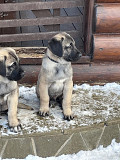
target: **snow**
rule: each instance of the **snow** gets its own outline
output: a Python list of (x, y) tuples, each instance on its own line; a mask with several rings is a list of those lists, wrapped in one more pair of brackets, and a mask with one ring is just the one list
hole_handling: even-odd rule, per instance
[[(37, 113), (39, 109), (39, 100), (36, 95), (36, 91), (35, 86), (30, 87), (22, 86), (19, 87), (19, 103), (26, 104), (24, 105), (31, 106), (34, 110), (18, 109), (18, 118), (20, 119), (23, 129), (21, 133), (25, 131), (28, 134), (39, 132), (43, 133), (44, 132), (49, 132), (54, 130), (60, 130), (62, 131), (66, 129), (78, 127), (83, 126), (89, 126), (93, 124), (97, 124), (118, 118), (120, 118), (120, 84), (115, 82), (113, 83), (108, 83), (102, 86), (98, 85), (90, 86), (89, 84), (75, 85), (74, 84), (72, 99), (72, 109), (75, 117), (74, 120), (70, 121), (70, 122), (63, 120), (63, 116), (62, 109), (58, 106), (51, 106), (50, 109), (50, 116), (48, 117), (40, 117)], [(4, 126), (2, 128), (2, 135), (5, 135), (14, 134), (9, 131), (7, 117), (4, 116), (0, 116), (0, 126)]]
[[(113, 139), (111, 145), (107, 146), (109, 147), (103, 148), (103, 146), (101, 146), (98, 148), (91, 151), (81, 151), (76, 154), (68, 155), (62, 155), (58, 157), (50, 157), (42, 158), (37, 156), (29, 155), (23, 160), (120, 160), (120, 143), (115, 142), (115, 139)], [(16, 159), (12, 158), (14, 159), (5, 159), (8, 160), (18, 160)]]

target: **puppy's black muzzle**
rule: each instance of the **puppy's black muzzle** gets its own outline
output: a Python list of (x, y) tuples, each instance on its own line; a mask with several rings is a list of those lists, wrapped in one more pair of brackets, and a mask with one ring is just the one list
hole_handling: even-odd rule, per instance
[(70, 54), (63, 58), (67, 61), (72, 62), (79, 60), (82, 56), (82, 53), (77, 49), (74, 50), (70, 53), (72, 54)]
[(20, 67), (16, 68), (16, 69), (12, 71), (12, 73), (8, 76), (6, 77), (10, 80), (17, 81), (21, 79), (24, 75), (24, 70)]

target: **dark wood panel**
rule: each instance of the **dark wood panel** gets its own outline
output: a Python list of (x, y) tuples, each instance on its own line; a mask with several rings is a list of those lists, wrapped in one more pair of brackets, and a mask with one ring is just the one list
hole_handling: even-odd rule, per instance
[(85, 0), (85, 8), (84, 23), (84, 42), (85, 40), (84, 47), (86, 55), (92, 54), (90, 53), (91, 51), (91, 44), (92, 40), (93, 26), (92, 27), (93, 23), (93, 18), (94, 6), (94, 2), (96, 1), (92, 0)]
[(114, 3), (110, 4), (105, 3), (98, 5), (96, 8), (96, 33), (120, 33), (120, 3)]
[(120, 2), (120, 0), (96, 0), (97, 3), (116, 3)]
[[(21, 33), (39, 33), (40, 31), (39, 32), (39, 27), (37, 25), (33, 26), (34, 25), (31, 26), (27, 25), (29, 26), (24, 26), (20, 25), (21, 27)], [(33, 13), (31, 12), (33, 11), (20, 11), (20, 16), (21, 20), (24, 19), (22, 20), (27, 19), (31, 20), (35, 19), (35, 17)], [(21, 44), (22, 48), (24, 46), (28, 47), (29, 45), (29, 47), (38, 46), (43, 46), (42, 40), (37, 41), (33, 40), (35, 41), (25, 41), (23, 42), (22, 40), (22, 46)]]
[[(7, 35), (9, 34), (5, 35), (0, 35), (0, 42), (8, 42), (23, 41), (37, 40), (41, 40), (45, 39), (47, 40), (49, 39), (56, 34), (60, 32), (45, 32), (43, 33), (29, 33), (19, 34), (15, 34), (11, 35), (13, 34), (9, 35), (11, 34)], [(69, 34), (73, 37), (78, 37), (79, 33), (79, 31), (68, 31)]]
[(94, 34), (94, 59), (92, 60), (97, 61), (120, 61), (120, 34), (116, 35), (118, 34), (114, 35), (115, 34), (106, 35), (108, 34), (100, 35), (96, 34), (95, 36)]
[[(72, 65), (73, 69), (73, 79), (74, 83), (96, 83), (115, 82), (119, 82), (120, 80), (120, 64), (113, 64), (109, 63), (105, 64), (98, 64), (92, 63), (91, 65), (87, 64), (83, 65)], [(25, 74), (24, 78), (20, 81), (18, 82), (20, 83), (35, 84), (36, 84), (41, 65), (22, 65), (23, 69), (25, 70)]]
[(43, 2), (30, 2), (18, 3), (10, 4), (12, 3), (6, 4), (0, 4), (0, 8), (1, 12), (11, 11), (15, 11), (30, 10), (36, 10), (51, 9), (64, 8), (68, 8), (77, 7), (83, 5), (82, 1), (78, 1), (79, 0), (75, 1), (59, 1)]
[[(39, 26), (35, 26), (37, 25), (33, 26), (21, 26), (21, 33), (35, 33), (42, 32), (39, 30)], [(40, 46), (42, 47), (43, 45), (42, 40), (37, 41), (35, 40), (33, 41), (22, 41), (21, 44), (22, 48), (23, 46), (27, 47)], [(28, 10), (30, 11), (19, 11), (20, 13), (20, 19), (30, 19), (28, 20), (32, 19), (35, 19), (36, 18), (32, 11)], [(24, 0), (19, 0), (19, 2), (24, 2)]]
[(60, 24), (70, 23), (72, 22), (74, 23), (75, 22), (79, 23), (81, 20), (81, 16), (74, 16), (70, 17), (51, 17), (53, 18), (49, 17), (42, 18), (30, 19), (26, 19), (10, 20), (3, 20), (5, 21), (0, 20), (0, 28), (8, 27), (12, 27), (27, 26), (32, 26), (41, 25), (45, 25)]

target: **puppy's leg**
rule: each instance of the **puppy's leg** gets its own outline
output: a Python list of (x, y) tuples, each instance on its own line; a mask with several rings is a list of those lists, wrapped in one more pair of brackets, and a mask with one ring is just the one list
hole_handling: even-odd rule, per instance
[(21, 128), (21, 126), (17, 118), (17, 113), (18, 99), (18, 89), (14, 89), (16, 90), (12, 91), (8, 97), (7, 103), (8, 107), (8, 118), (9, 126), (10, 126), (12, 131), (16, 132), (20, 130)]
[(74, 118), (72, 114), (71, 105), (72, 94), (73, 86), (73, 81), (71, 80), (67, 80), (65, 83), (63, 93), (63, 99), (62, 108), (63, 106), (64, 119), (69, 120), (73, 119)]
[(44, 83), (41, 82), (39, 86), (39, 90), (40, 100), (40, 108), (39, 112), (41, 116), (48, 116), (49, 114), (49, 100), (48, 89), (48, 85)]

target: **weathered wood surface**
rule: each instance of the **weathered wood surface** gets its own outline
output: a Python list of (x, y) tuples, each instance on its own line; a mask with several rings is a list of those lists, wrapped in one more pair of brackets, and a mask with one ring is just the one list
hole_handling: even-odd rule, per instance
[(97, 3), (116, 3), (120, 2), (120, 0), (96, 0)]
[[(11, 35), (13, 34), (0, 35), (0, 42), (11, 42), (22, 41), (37, 40), (41, 40), (45, 39), (48, 40), (56, 34), (61, 32), (59, 32), (59, 31), (57, 32), (49, 32), (35, 33), (29, 33), (19, 34), (15, 34)], [(78, 31), (69, 31), (66, 33), (68, 33), (73, 37), (79, 37), (77, 36), (81, 33)]]
[(71, 23), (71, 22), (75, 23), (75, 22), (77, 23), (81, 21), (81, 16), (73, 16), (69, 17), (65, 16), (67, 17), (51, 17), (53, 18), (49, 17), (42, 18), (28, 19), (22, 19), (8, 20), (0, 21), (0, 28), (8, 27), (12, 27), (27, 26), (31, 26), (35, 25), (33, 26), (41, 25), (45, 25), (60, 24)]
[(10, 4), (12, 3), (6, 4), (0, 4), (0, 10), (1, 12), (12, 11), (16, 11), (31, 10), (37, 10), (52, 9), (64, 8), (68, 8), (77, 7), (83, 5), (83, 1), (74, 1), (70, 0), (72, 1), (59, 1), (43, 2), (32, 2), (18, 3)]
[[(114, 64), (108, 63), (100, 64), (92, 63), (91, 65), (87, 64), (83, 65), (72, 65), (73, 69), (73, 79), (74, 83), (97, 83), (114, 82), (119, 82), (120, 78), (120, 64)], [(41, 65), (22, 65), (23, 69), (25, 70), (25, 74), (24, 78), (20, 81), (18, 82), (20, 83), (33, 84), (31, 85), (36, 84)]]
[(95, 32), (98, 33), (120, 33), (120, 3), (102, 3), (104, 4), (99, 4), (96, 8), (96, 28)]
[(102, 34), (104, 35), (100, 34), (102, 35), (98, 34), (95, 34), (94, 37), (94, 43), (93, 41), (94, 49), (94, 59), (92, 60), (97, 61), (109, 61), (113, 62), (116, 61), (120, 61), (120, 34)]

